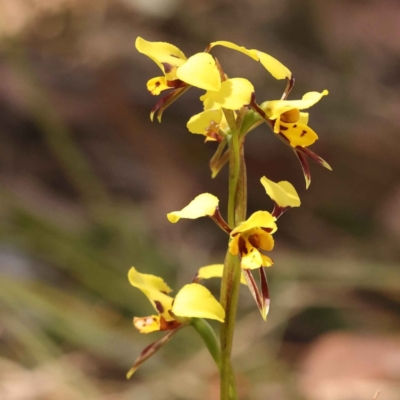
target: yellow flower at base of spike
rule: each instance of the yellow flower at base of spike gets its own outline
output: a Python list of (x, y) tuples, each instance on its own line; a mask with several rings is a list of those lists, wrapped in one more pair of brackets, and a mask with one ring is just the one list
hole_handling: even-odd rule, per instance
[(176, 294), (175, 299), (168, 295), (171, 290), (160, 277), (152, 275), (139, 273), (133, 266), (128, 273), (130, 284), (143, 292), (149, 300), (158, 314), (146, 317), (134, 317), (134, 326), (142, 333), (148, 333), (156, 331), (176, 329), (180, 325), (190, 318), (205, 318), (214, 319), (223, 322), (225, 317), (223, 308), (220, 304), (205, 287), (196, 283), (187, 284)]
[(241, 254), (241, 268), (245, 270), (261, 268), (261, 266), (268, 267), (274, 265), (271, 258), (262, 253), (262, 251), (271, 251), (274, 246), (274, 240), (272, 235), (277, 229), (274, 217), (268, 211), (259, 211), (254, 213), (245, 221), (232, 230), (230, 234), (231, 240), (229, 244), (229, 250), (231, 254), (236, 255)]

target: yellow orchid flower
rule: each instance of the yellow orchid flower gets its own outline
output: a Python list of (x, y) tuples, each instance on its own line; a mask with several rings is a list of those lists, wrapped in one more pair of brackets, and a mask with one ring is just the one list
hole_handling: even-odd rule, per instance
[(187, 58), (182, 51), (175, 46), (171, 44), (163, 42), (149, 42), (138, 36), (134, 45), (138, 51), (152, 59), (160, 68), (163, 72), (164, 76), (151, 79), (148, 83), (149, 90), (154, 94), (158, 94), (162, 91), (176, 86), (172, 82), (178, 80), (187, 84), (193, 86), (206, 90), (219, 90), (221, 82), (219, 72), (214, 59), (209, 53), (199, 53)]
[(182, 323), (182, 318), (192, 318), (190, 317), (215, 319), (223, 323), (224, 319), (224, 311), (222, 307), (219, 303), (205, 287), (196, 283), (192, 283), (184, 286), (177, 294), (174, 299), (167, 294), (172, 291), (161, 278), (152, 275), (139, 273), (133, 266), (128, 275), (131, 285), (142, 291), (150, 301), (158, 314), (147, 317), (134, 317), (134, 326), (142, 333), (147, 333), (155, 331), (174, 329)]
[(305, 147), (312, 145), (318, 138), (317, 134), (308, 126), (308, 113), (301, 113), (300, 110), (309, 108), (319, 102), (323, 96), (327, 95), (329, 91), (325, 90), (320, 93), (318, 92), (309, 92), (305, 94), (301, 100), (281, 100), (269, 101), (262, 104), (261, 108), (266, 114), (269, 119), (274, 122), (273, 130), (276, 134), (281, 133), (293, 148), (300, 146)]
[(248, 219), (236, 227), (230, 234), (231, 240), (229, 244), (229, 250), (231, 254), (236, 255), (240, 254), (241, 258), (241, 268), (245, 270), (250, 269), (256, 269), (262, 266), (268, 267), (273, 265), (272, 259), (259, 251), (271, 251), (274, 246), (274, 240), (272, 235), (277, 229), (274, 217), (268, 211), (257, 211), (251, 215)]
[(190, 323), (190, 318), (206, 318), (224, 322), (225, 312), (220, 303), (216, 300), (208, 289), (196, 282), (185, 285), (177, 294), (174, 299), (168, 295), (172, 290), (161, 278), (153, 275), (140, 273), (133, 267), (129, 270), (128, 277), (131, 285), (142, 291), (150, 301), (157, 312), (157, 315), (134, 318), (134, 326), (142, 333), (148, 333), (156, 331), (169, 331), (166, 335), (150, 345), (140, 354), (127, 374), (128, 380), (142, 363), (150, 357), (172, 338), (173, 335), (182, 327)]
[[(199, 269), (193, 280), (194, 282), (198, 282), (201, 280), (205, 279), (218, 278), (222, 278), (223, 274), (224, 264), (213, 264), (211, 265), (206, 266), (199, 268)], [(247, 284), (245, 278), (242, 273), (240, 282), (245, 285)]]

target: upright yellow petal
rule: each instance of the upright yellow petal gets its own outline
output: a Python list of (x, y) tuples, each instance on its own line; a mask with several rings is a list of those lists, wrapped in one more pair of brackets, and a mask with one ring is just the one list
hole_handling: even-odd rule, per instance
[(282, 79), (291, 79), (292, 75), (291, 71), (279, 61), (273, 57), (266, 53), (257, 50), (257, 54), (259, 58), (260, 62), (268, 72), (270, 72), (273, 77), (279, 80)]
[(274, 218), (269, 212), (265, 211), (257, 211), (250, 216), (247, 220), (243, 222), (233, 230), (230, 234), (231, 237), (234, 237), (238, 233), (247, 231), (253, 228), (267, 228), (271, 229), (271, 233), (276, 232), (277, 228)]
[(286, 181), (283, 181), (276, 183), (263, 176), (260, 181), (266, 191), (267, 195), (280, 207), (300, 207), (300, 200), (298, 195), (293, 185)]
[(140, 333), (149, 333), (160, 330), (160, 316), (158, 316), (152, 315), (154, 316), (144, 317), (135, 317), (133, 321), (133, 323), (136, 329), (138, 329)]
[(185, 285), (177, 294), (171, 311), (177, 316), (184, 317), (207, 318), (214, 319), (224, 323), (225, 314), (224, 310), (220, 303), (214, 298), (210, 291), (200, 284), (193, 283)]
[(173, 45), (165, 42), (151, 42), (147, 41), (140, 37), (138, 37), (135, 42), (135, 46), (138, 51), (152, 59), (160, 68), (165, 74), (168, 80), (175, 80), (176, 78), (175, 72), (177, 67), (185, 63), (186, 59), (185, 55), (180, 49)]
[(139, 273), (133, 266), (129, 271), (128, 276), (131, 285), (137, 288), (142, 291), (149, 300), (155, 309), (161, 315), (168, 321), (173, 319), (169, 313), (169, 310), (171, 310), (173, 298), (165, 294), (171, 291), (171, 290), (163, 281), (162, 279), (152, 275), (144, 274)]
[(213, 90), (217, 91), (220, 89), (221, 83), (220, 75), (214, 59), (209, 53), (197, 53), (189, 58), (185, 63), (178, 68), (176, 74), (179, 79), (188, 84), (205, 90)]
[(207, 91), (207, 93), (200, 97), (200, 100), (205, 101), (213, 101), (219, 104), (221, 107), (232, 110), (237, 110), (246, 105), (250, 104), (252, 93), (254, 92), (254, 88), (250, 81), (246, 79), (242, 78), (233, 78), (222, 82), (221, 87), (219, 91)]
[(227, 41), (218, 41), (210, 43), (210, 49), (214, 47), (219, 45), (230, 49), (238, 51), (248, 56), (257, 61), (259, 61), (259, 58), (256, 50), (250, 50), (242, 46), (239, 46), (231, 42)]
[(214, 132), (218, 133), (219, 129), (219, 125), (223, 117), (223, 113), (221, 109), (207, 110), (191, 117), (187, 124), (187, 127), (190, 132), (196, 134), (200, 134), (205, 135), (209, 132)]
[(157, 291), (163, 292), (167, 294), (171, 292), (172, 290), (164, 281), (162, 278), (154, 275), (148, 274), (139, 273), (133, 266), (129, 271), (128, 276), (129, 280), (132, 286), (137, 287), (141, 286), (142, 287), (146, 286), (150, 289), (159, 290)]
[(219, 203), (219, 199), (215, 196), (208, 193), (204, 193), (199, 195), (180, 211), (175, 211), (168, 214), (167, 215), (168, 220), (172, 223), (178, 222), (180, 218), (195, 219), (206, 216), (211, 216), (214, 214)]

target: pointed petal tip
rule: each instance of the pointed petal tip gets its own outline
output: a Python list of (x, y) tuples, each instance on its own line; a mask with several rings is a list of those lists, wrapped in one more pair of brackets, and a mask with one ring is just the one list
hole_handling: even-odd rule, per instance
[(133, 375), (136, 372), (137, 368), (138, 367), (133, 367), (127, 372), (126, 376), (127, 377), (125, 378), (129, 380)]

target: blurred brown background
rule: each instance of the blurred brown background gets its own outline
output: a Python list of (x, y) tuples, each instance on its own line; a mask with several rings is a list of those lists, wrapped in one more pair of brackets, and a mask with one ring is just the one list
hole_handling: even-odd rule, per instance
[[(131, 264), (143, 272), (162, 275), (175, 290), (190, 279), (199, 266), (222, 262), (227, 238), (207, 219), (170, 225), (164, 214), (180, 208), (200, 192), (208, 191), (220, 197), (223, 211), (227, 193), (226, 170), (212, 181), (207, 164), (216, 146), (188, 133), (185, 126), (190, 116), (200, 111), (199, 92), (193, 89), (165, 112), (162, 124), (149, 122), (149, 113), (156, 100), (146, 91), (145, 82), (160, 73), (157, 66), (134, 49), (135, 37), (174, 43), (188, 55), (202, 50), (210, 41), (227, 40), (274, 55), (291, 69), (298, 80), (290, 98), (299, 98), (307, 91), (328, 89), (331, 93), (311, 110), (311, 124), (321, 138), (312, 148), (333, 166), (333, 173), (311, 164), (313, 182), (307, 192), (297, 159), (264, 125), (248, 136), (246, 152), (249, 177), (249, 212), (272, 207), (259, 182), (261, 176), (293, 182), (299, 192), (303, 205), (281, 217), (273, 257), (276, 265), (267, 271), (272, 292), (272, 306), (267, 324), (263, 323), (248, 291), (242, 289), (234, 355), (242, 399), (364, 400), (374, 398), (394, 400), (400, 399), (400, 252), (399, 248), (400, 230), (400, 2), (392, 0), (213, 0), (0, 0), (0, 180), (0, 400), (128, 400), (217, 399), (218, 378), (215, 367), (192, 329), (183, 330), (127, 382), (124, 377), (135, 357), (159, 335), (139, 335), (132, 326), (132, 315), (145, 315), (152, 310), (143, 295), (129, 285), (126, 275)], [(218, 47), (215, 52), (229, 75), (248, 77), (255, 85), (259, 101), (280, 97), (283, 83), (275, 81), (258, 64), (240, 54)], [(209, 287), (218, 294), (218, 282), (209, 282)]]

